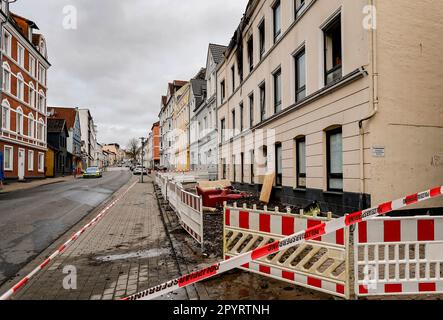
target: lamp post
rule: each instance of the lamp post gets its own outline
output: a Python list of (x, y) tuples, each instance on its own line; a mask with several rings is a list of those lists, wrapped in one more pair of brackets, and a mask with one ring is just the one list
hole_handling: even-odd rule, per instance
[(141, 142), (141, 164), (142, 168), (141, 177), (141, 182), (143, 185), (144, 181), (143, 182), (144, 175), (144, 169), (145, 171), (144, 164), (144, 150), (145, 138), (143, 137), (140, 138)]

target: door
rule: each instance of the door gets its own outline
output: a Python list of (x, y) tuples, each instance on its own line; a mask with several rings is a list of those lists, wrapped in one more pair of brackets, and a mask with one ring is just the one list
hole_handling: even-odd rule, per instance
[(25, 170), (25, 152), (23, 149), (19, 149), (18, 156), (18, 176), (19, 180), (24, 180)]

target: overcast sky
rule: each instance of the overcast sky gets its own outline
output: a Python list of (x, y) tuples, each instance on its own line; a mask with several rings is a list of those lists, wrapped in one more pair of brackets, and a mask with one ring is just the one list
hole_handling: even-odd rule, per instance
[[(19, 0), (10, 6), (12, 11), (36, 22), (47, 41), (49, 60), (52, 66), (48, 73), (48, 106), (70, 106), (90, 109), (98, 128), (98, 139), (100, 143), (111, 143), (116, 142), (124, 146), (133, 137), (146, 136), (152, 124), (158, 120), (161, 95), (165, 95), (168, 81), (175, 80), (190, 80), (206, 62), (207, 47), (209, 43), (228, 44), (240, 20), (248, 0), (30, 0)], [(76, 30), (67, 30), (62, 26), (66, 16), (63, 12), (64, 7), (72, 5), (77, 9), (78, 21)]]

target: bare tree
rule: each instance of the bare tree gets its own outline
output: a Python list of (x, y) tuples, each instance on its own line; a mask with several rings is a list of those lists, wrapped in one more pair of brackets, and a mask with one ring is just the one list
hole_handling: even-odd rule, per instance
[(137, 160), (138, 155), (140, 151), (139, 143), (138, 139), (134, 138), (132, 138), (129, 142), (128, 144), (127, 151), (126, 151), (129, 156), (131, 160), (131, 161), (136, 162)]

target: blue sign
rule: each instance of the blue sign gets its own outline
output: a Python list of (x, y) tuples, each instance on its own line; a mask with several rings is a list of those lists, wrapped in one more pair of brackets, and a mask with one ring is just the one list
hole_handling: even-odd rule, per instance
[(4, 163), (3, 158), (3, 154), (0, 150), (0, 180), (4, 180), (4, 167), (3, 169)]

